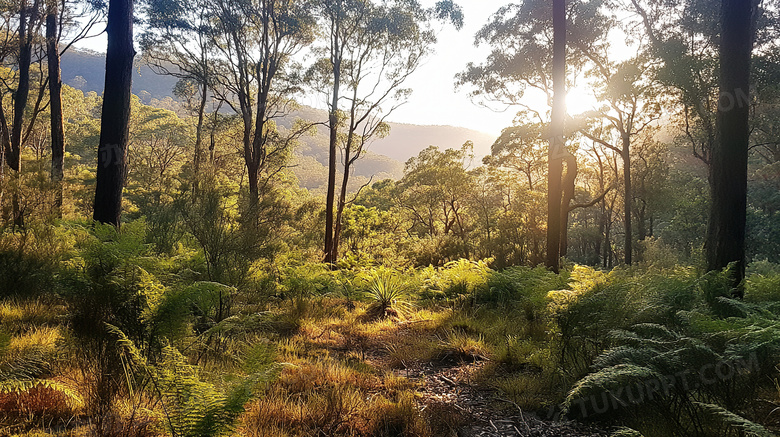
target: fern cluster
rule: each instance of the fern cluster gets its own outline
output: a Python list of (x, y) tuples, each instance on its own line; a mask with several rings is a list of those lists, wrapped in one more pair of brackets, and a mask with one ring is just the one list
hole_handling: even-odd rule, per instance
[[(710, 435), (771, 435), (766, 429), (751, 420), (754, 412), (744, 407), (754, 401), (757, 388), (768, 380), (780, 355), (780, 320), (769, 303), (747, 303), (731, 299), (723, 274), (712, 273), (699, 277), (685, 272), (667, 273), (667, 278), (641, 277), (642, 283), (613, 279), (611, 285), (590, 289), (563, 311), (563, 323), (570, 323), (573, 310), (576, 323), (568, 329), (571, 334), (586, 333), (599, 354), (591, 360), (591, 370), (574, 384), (562, 406), (572, 416), (606, 419), (629, 425), (646, 436), (677, 435), (705, 436)], [(626, 297), (639, 290), (647, 293), (642, 299), (633, 298), (633, 316), (617, 311), (598, 314), (589, 322), (576, 318), (576, 312), (584, 307), (591, 309), (597, 295), (611, 296), (607, 291), (619, 283)], [(608, 313), (615, 319), (605, 325), (607, 332), (594, 331), (593, 324), (604, 323), (601, 317)], [(602, 311), (613, 306), (601, 304)]]
[(175, 347), (168, 345), (163, 348), (161, 357), (155, 364), (151, 364), (139, 349), (117, 327), (110, 327), (119, 344), (132, 393), (134, 387), (139, 387), (146, 391), (147, 395), (161, 402), (163, 420), (169, 433), (175, 437), (198, 437), (230, 435), (234, 429), (237, 418), (244, 410), (244, 404), (251, 398), (258, 383), (267, 381), (275, 374), (276, 368), (270, 365), (263, 366), (260, 370), (248, 376), (228, 378), (224, 377), (216, 383), (206, 381), (199, 367), (189, 364), (187, 360)]

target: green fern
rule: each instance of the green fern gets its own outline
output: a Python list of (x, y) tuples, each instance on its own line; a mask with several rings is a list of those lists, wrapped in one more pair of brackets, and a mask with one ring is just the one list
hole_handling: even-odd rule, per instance
[(273, 365), (264, 367), (259, 372), (240, 378), (232, 384), (222, 383), (223, 390), (216, 384), (204, 381), (197, 366), (190, 365), (182, 354), (173, 346), (165, 346), (162, 350), (161, 359), (158, 364), (151, 365), (142, 353), (125, 334), (115, 327), (109, 325), (109, 330), (114, 334), (121, 349), (131, 391), (134, 380), (146, 378), (151, 381), (151, 395), (161, 400), (163, 411), (169, 432), (175, 437), (200, 437), (230, 435), (234, 429), (236, 419), (243, 411), (243, 406), (252, 397), (254, 387), (261, 382), (267, 381), (275, 375), (276, 369)]
[(743, 417), (714, 404), (698, 402), (693, 403), (702, 409), (708, 415), (713, 419), (719, 421), (728, 428), (739, 430), (745, 437), (771, 437), (775, 435), (762, 426), (744, 418)]

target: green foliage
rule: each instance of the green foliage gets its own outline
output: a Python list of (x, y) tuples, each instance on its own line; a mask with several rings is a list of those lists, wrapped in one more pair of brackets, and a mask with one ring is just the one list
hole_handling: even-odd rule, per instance
[(17, 296), (31, 297), (52, 290), (56, 285), (56, 276), (60, 263), (70, 249), (71, 240), (67, 233), (70, 229), (43, 224), (36, 224), (15, 232), (10, 230), (0, 229), (0, 297)]
[(326, 295), (336, 291), (336, 283), (328, 267), (322, 264), (303, 264), (305, 265), (285, 267), (281, 276), (280, 289), (283, 298), (288, 298), (295, 302), (299, 302), (313, 297)]
[(251, 398), (255, 384), (270, 379), (273, 375), (273, 368), (265, 362), (260, 370), (246, 377), (237, 378), (234, 382), (222, 381), (219, 385), (204, 381), (197, 366), (190, 365), (184, 356), (173, 346), (165, 346), (162, 350), (162, 357), (156, 365), (149, 364), (144, 356), (126, 336), (117, 327), (110, 327), (121, 349), (124, 364), (132, 390), (133, 383), (129, 378), (129, 374), (137, 379), (135, 385), (147, 388), (149, 394), (162, 402), (165, 421), (169, 432), (174, 436), (190, 437), (230, 435), (234, 428), (237, 417), (244, 411), (244, 404)]
[(440, 298), (454, 300), (462, 300), (473, 297), (487, 290), (488, 279), (493, 272), (488, 266), (490, 260), (472, 261), (461, 259), (449, 262), (440, 268), (427, 267), (421, 271), (423, 291), (422, 297), (433, 298)]
[(251, 392), (247, 385), (239, 384), (223, 393), (211, 384), (201, 381), (196, 367), (187, 364), (186, 359), (176, 350), (167, 346), (163, 351), (163, 357), (160, 365), (155, 367), (154, 378), (156, 387), (164, 404), (168, 422), (172, 435), (185, 437), (229, 435), (237, 417), (243, 410), (244, 403), (250, 398)]
[[(752, 421), (757, 418), (745, 405), (768, 376), (774, 373), (774, 365), (780, 349), (777, 318), (764, 302), (744, 303), (731, 299), (726, 273), (711, 273), (698, 277), (690, 271), (678, 270), (663, 274), (652, 271), (641, 273), (636, 279), (611, 273), (609, 283), (601, 290), (590, 290), (568, 301), (563, 310), (565, 315), (583, 304), (592, 311), (593, 320), (609, 330), (595, 330), (592, 324), (574, 318), (577, 333), (585, 331), (590, 342), (599, 346), (589, 351), (579, 348), (576, 355), (585, 355), (585, 364), (592, 364), (593, 370), (573, 385), (563, 405), (571, 414), (587, 417), (607, 412), (604, 416), (626, 424), (648, 436), (675, 434), (711, 435), (724, 428), (737, 435), (766, 435), (764, 429)], [(608, 290), (621, 284), (625, 295), (631, 296), (630, 301), (618, 300), (620, 305), (632, 307), (631, 313), (627, 314), (610, 305), (599, 309), (591, 307), (593, 300), (589, 295), (610, 294)], [(598, 314), (618, 315), (618, 323), (600, 318)], [(642, 298), (631, 292), (632, 288), (645, 293)]]
[(771, 304), (780, 302), (780, 265), (767, 262), (768, 261), (760, 261), (749, 264), (746, 281), (745, 299), (750, 302), (765, 302)]
[(62, 276), (62, 282), (65, 287), (63, 294), (70, 306), (73, 331), (79, 336), (90, 338), (104, 331), (103, 324), (110, 323), (118, 326), (129, 333), (132, 338), (140, 340), (144, 334), (142, 315), (147, 306), (158, 298), (166, 289), (156, 278), (140, 266), (140, 260), (148, 248), (144, 244), (144, 223), (138, 222), (123, 226), (122, 231), (117, 231), (113, 226), (96, 224), (93, 232), (85, 237), (77, 244), (80, 254), (68, 260)]
[(234, 288), (221, 284), (209, 282), (197, 282), (191, 285), (172, 291), (167, 292), (148, 307), (144, 314), (144, 321), (148, 334), (146, 342), (155, 350), (163, 346), (161, 342), (181, 340), (191, 333), (190, 328), (194, 330), (196, 334), (200, 334), (213, 327), (231, 315), (232, 301), (235, 292)]
[(520, 302), (531, 311), (538, 313), (546, 304), (546, 297), (548, 292), (567, 287), (568, 271), (563, 271), (559, 276), (540, 266), (535, 268), (516, 266), (494, 273), (489, 276), (487, 289), (482, 289), (477, 295), (478, 302), (488, 302), (500, 305), (504, 305), (514, 302)]
[(372, 303), (366, 311), (367, 316), (372, 319), (375, 318), (397, 318), (401, 315), (401, 311), (409, 304), (405, 300), (408, 296), (410, 289), (409, 285), (399, 272), (383, 267), (379, 267), (371, 272), (363, 278), (363, 285), (366, 296)]

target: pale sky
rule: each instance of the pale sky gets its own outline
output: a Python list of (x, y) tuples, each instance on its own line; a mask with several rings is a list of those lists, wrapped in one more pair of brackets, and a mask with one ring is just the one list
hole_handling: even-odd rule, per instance
[[(467, 88), (455, 92), (454, 80), (456, 74), (464, 70), (468, 62), (482, 63), (491, 50), (487, 47), (478, 48), (474, 46), (474, 36), (494, 12), (511, 1), (505, 0), (455, 0), (464, 11), (464, 26), (459, 32), (448, 26), (439, 34), (435, 52), (421, 68), (411, 77), (407, 86), (415, 90), (407, 104), (397, 110), (390, 118), (393, 121), (418, 124), (449, 125), (466, 127), (498, 136), (503, 128), (510, 126), (514, 117), (515, 111), (495, 112), (470, 101)], [(422, 6), (429, 7), (435, 4), (436, 0), (421, 0)]]

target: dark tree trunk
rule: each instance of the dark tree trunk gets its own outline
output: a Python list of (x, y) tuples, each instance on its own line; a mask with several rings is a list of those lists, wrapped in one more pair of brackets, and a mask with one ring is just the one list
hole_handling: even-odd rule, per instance
[(334, 231), (332, 245), (332, 254), (330, 262), (336, 263), (338, 259), (340, 239), (342, 228), (342, 218), (346, 203), (346, 196), (351, 166), (349, 154), (348, 151), (345, 155), (345, 169), (342, 181), (340, 193), (336, 211), (336, 216), (334, 226)]
[(730, 278), (738, 298), (744, 294), (741, 285), (745, 272), (745, 244), (747, 173), (749, 126), (749, 101), (750, 63), (752, 47), (751, 19), (753, 2), (745, 0), (722, 0), (721, 19), (719, 101), (717, 119), (718, 139), (713, 150), (710, 174), (712, 184), (710, 221), (708, 229), (706, 252), (709, 270), (720, 270), (735, 262)]
[(647, 224), (647, 206), (646, 202), (642, 199), (640, 199), (641, 205), (637, 209), (637, 237), (638, 241), (645, 241), (648, 235)]
[(622, 140), (622, 153), (624, 184), (624, 210), (625, 238), (624, 242), (625, 260), (625, 265), (632, 265), (633, 240), (632, 227), (632, 214), (633, 200), (631, 184), (630, 159), (630, 135), (624, 134)]
[(598, 235), (594, 247), (594, 251), (595, 255), (594, 259), (597, 263), (601, 259), (602, 251), (602, 244), (604, 237), (605, 229), (604, 208), (603, 203), (600, 208), (600, 212), (598, 224), (599, 228)]
[(553, 0), (554, 51), (553, 56), (553, 80), (554, 96), (551, 121), (551, 139), (548, 157), (548, 215), (547, 238), (547, 253), (546, 266), (558, 274), (560, 262), (561, 214), (562, 156), (565, 150), (564, 134), (565, 106), (565, 64), (566, 30), (565, 0)]
[[(338, 134), (338, 107), (340, 84), (340, 63), (339, 59), (333, 59), (333, 65), (334, 83), (332, 99), (329, 117), (329, 149), (328, 182), (326, 200), (326, 216), (325, 245), (324, 250), (326, 263), (331, 263), (335, 262), (334, 244), (334, 217), (336, 174), (336, 162)], [(334, 53), (338, 53), (338, 47), (335, 47)]]
[(10, 140), (10, 147), (6, 157), (8, 166), (16, 172), (20, 172), (23, 123), (25, 110), (27, 105), (29, 93), (29, 75), (32, 53), (32, 30), (31, 30), (35, 7), (29, 8), (27, 0), (21, 0), (18, 37), (19, 48), (18, 63), (18, 86), (14, 98), (14, 110)]
[(52, 152), (51, 163), (51, 181), (55, 186), (56, 192), (55, 209), (58, 217), (62, 218), (63, 189), (62, 182), (64, 178), (64, 158), (65, 146), (62, 105), (62, 85), (60, 64), (58, 19), (59, 19), (57, 0), (50, 2), (49, 8), (46, 18), (46, 29), (47, 51), (51, 120), (51, 148)]
[(96, 221), (120, 226), (122, 202), (122, 192), (124, 184), (129, 127), (131, 88), (133, 60), (135, 53), (133, 45), (133, 0), (109, 0), (108, 21), (106, 30), (108, 41), (106, 56), (106, 70), (101, 121), (101, 131), (99, 143), (96, 191), (93, 217)]
[(10, 148), (10, 133), (8, 129), (8, 125), (3, 106), (0, 100), (0, 212), (2, 212), (4, 222), (7, 218), (3, 205), (5, 189), (5, 163), (7, 152)]
[(29, 76), (32, 54), (33, 27), (37, 12), (37, 0), (31, 8), (26, 0), (21, 1), (18, 37), (19, 48), (18, 63), (18, 84), (14, 99), (14, 110), (10, 140), (10, 147), (7, 151), (7, 164), (14, 172), (12, 178), (12, 210), (14, 227), (24, 227), (24, 212), (21, 207), (19, 195), (19, 174), (21, 170), (21, 158), (23, 127), (24, 118), (29, 96)]
[(560, 256), (563, 257), (567, 256), (568, 248), (568, 226), (571, 202), (574, 198), (575, 192), (575, 183), (578, 171), (577, 164), (575, 156), (567, 153), (564, 159), (566, 163), (566, 171), (562, 181), (562, 191), (560, 233)]

